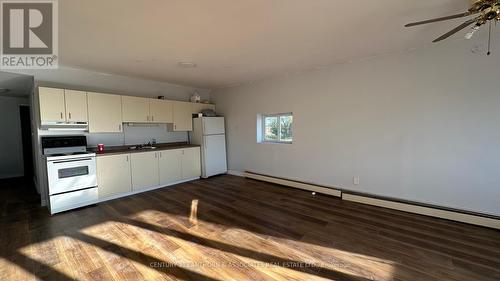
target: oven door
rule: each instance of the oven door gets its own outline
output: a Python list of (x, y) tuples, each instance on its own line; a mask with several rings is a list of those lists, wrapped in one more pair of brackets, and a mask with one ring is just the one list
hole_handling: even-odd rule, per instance
[(85, 157), (81, 158), (69, 159), (51, 161), (47, 162), (48, 182), (49, 190), (49, 195), (58, 194), (97, 186), (96, 167), (96, 162), (95, 157)]

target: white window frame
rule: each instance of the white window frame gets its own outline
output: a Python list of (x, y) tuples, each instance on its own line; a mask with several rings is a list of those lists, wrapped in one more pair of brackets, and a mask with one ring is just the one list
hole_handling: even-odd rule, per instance
[[(260, 141), (261, 143), (288, 144), (292, 144), (293, 142), (293, 113), (291, 112), (286, 112), (288, 113), (268, 114), (263, 114), (259, 117), (261, 117), (260, 132), (261, 137)], [(279, 126), (278, 129), (278, 140), (267, 140), (265, 136), (266, 136), (265, 131), (266, 130), (265, 121), (267, 117), (277, 117)], [(281, 140), (281, 126), (280, 117), (282, 117), (283, 116), (291, 116), (292, 118), (292, 126), (291, 124), (292, 130), (292, 141), (285, 141)]]

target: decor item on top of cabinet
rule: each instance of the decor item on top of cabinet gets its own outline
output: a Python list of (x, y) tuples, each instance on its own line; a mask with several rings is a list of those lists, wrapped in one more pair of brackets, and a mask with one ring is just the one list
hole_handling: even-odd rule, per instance
[(201, 101), (201, 97), (198, 92), (199, 91), (195, 91), (191, 97), (191, 99), (190, 97), (191, 102), (196, 103), (200, 103)]

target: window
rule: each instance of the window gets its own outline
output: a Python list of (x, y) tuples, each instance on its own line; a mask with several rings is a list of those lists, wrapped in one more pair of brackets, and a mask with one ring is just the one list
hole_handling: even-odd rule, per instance
[(286, 143), (292, 143), (293, 137), (292, 138), (293, 117), (292, 113), (287, 113), (283, 114), (262, 115), (261, 118), (262, 122), (261, 127), (262, 128), (260, 141), (263, 142)]

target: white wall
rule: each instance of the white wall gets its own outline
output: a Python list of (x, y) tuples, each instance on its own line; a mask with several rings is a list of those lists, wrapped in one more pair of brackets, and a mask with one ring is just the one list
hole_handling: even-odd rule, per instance
[(15, 97), (0, 97), (0, 178), (22, 177), (24, 174), (23, 157), (22, 144), (21, 127), (19, 105), (29, 105), (30, 103), (29, 98)]
[[(248, 170), (275, 176), (312, 182), (361, 192), (495, 215), (500, 215), (500, 91), (498, 87), (500, 56), (498, 51), (488, 58), (484, 53), (472, 54), (470, 41), (450, 41), (406, 54), (397, 54), (339, 65), (325, 69), (263, 81), (234, 88), (217, 90), (211, 93), (212, 100), (217, 104), (218, 112), (226, 116), (229, 166), (231, 170), (243, 171)], [(294, 141), (292, 145), (256, 144), (256, 114), (294, 112)], [(360, 186), (353, 185), (353, 176), (360, 176)]]

